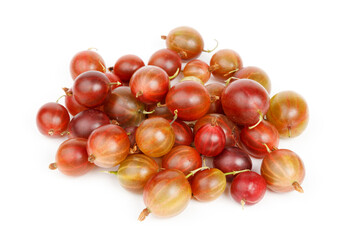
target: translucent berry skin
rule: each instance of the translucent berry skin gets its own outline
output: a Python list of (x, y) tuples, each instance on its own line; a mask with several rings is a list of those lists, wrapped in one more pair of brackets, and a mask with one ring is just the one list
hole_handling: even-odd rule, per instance
[(122, 187), (126, 188), (126, 189), (135, 191), (143, 189), (148, 180), (159, 171), (159, 167), (155, 160), (143, 154), (131, 154), (133, 155), (128, 155), (126, 159), (122, 161), (117, 172), (117, 177)]
[(77, 137), (84, 138), (88, 138), (92, 131), (101, 126), (105, 125), (110, 124), (110, 120), (107, 115), (103, 112), (99, 110), (93, 109), (89, 109), (84, 111), (83, 111), (74, 116), (70, 122), (69, 127), (69, 137), (72, 138)]
[(226, 142), (226, 138), (224, 133), (221, 127), (216, 125), (210, 124), (205, 124), (204, 126), (199, 129), (195, 135), (194, 142), (196, 150), (201, 154), (205, 156), (212, 157), (217, 155), (221, 153), (223, 150), (225, 146)]
[[(180, 120), (177, 120), (172, 123), (172, 127), (174, 131), (175, 137), (175, 142), (174, 146), (183, 145), (190, 145), (193, 141), (194, 137), (193, 133), (191, 129), (187, 124)], [(167, 120), (170, 122), (172, 122), (172, 120)]]
[(152, 177), (146, 184), (144, 188), (143, 195), (144, 202), (148, 210), (153, 214), (160, 217), (171, 217), (176, 215), (182, 212), (186, 207), (190, 201), (191, 197), (191, 187), (188, 181), (185, 176), (181, 171), (173, 169), (168, 169), (159, 172)]
[(161, 49), (152, 54), (149, 60), (148, 65), (151, 65), (159, 67), (165, 71), (169, 77), (174, 76), (177, 71), (181, 71), (182, 66), (182, 62), (180, 57), (179, 56), (175, 51), (168, 49)]
[(166, 169), (176, 169), (181, 171), (186, 175), (190, 173), (192, 171), (202, 166), (202, 160), (200, 155), (197, 151), (197, 150), (189, 146), (188, 146), (180, 145), (182, 146), (177, 146), (173, 148), (170, 152), (165, 155), (162, 160), (162, 167)]
[(302, 192), (300, 185), (303, 181), (305, 176), (305, 170), (304, 165), (301, 159), (297, 154), (290, 150), (284, 149), (278, 149), (266, 155), (262, 162), (261, 167), (261, 175), (266, 179), (267, 185), (269, 189), (275, 192), (289, 192), (295, 190)]
[(302, 133), (306, 129), (309, 119), (309, 111), (308, 106), (304, 98), (299, 94), (295, 92), (291, 91), (284, 91), (278, 93), (271, 98), (270, 102), (270, 106), (268, 111), (266, 115), (268, 121), (272, 123), (276, 128), (282, 138), (296, 137)]
[(221, 97), (222, 93), (225, 88), (225, 85), (220, 83), (215, 83), (217, 82), (205, 85), (205, 87), (210, 95), (212, 99), (211, 98), (211, 103), (210, 107), (208, 111), (208, 114), (213, 113), (223, 113), (223, 111), (221, 101)]
[(164, 70), (159, 67), (155, 66), (144, 66), (136, 71), (131, 78), (130, 83), (129, 81), (129, 86), (133, 95), (140, 101), (146, 104), (152, 104), (160, 102), (164, 99), (169, 89), (170, 80), (167, 74)]
[(147, 155), (151, 157), (159, 157), (163, 156), (169, 152), (172, 148), (174, 144), (175, 140), (175, 135), (173, 130), (170, 124), (167, 120), (163, 118), (158, 117), (156, 118), (150, 118), (145, 120), (141, 123), (136, 131), (135, 138), (137, 145), (142, 152)]
[(82, 73), (89, 71), (97, 71), (105, 73), (106, 71), (105, 63), (103, 59), (97, 52), (90, 50), (86, 50), (84, 51), (78, 52), (72, 59), (70, 63), (70, 71), (71, 75), (74, 80)]
[(231, 120), (240, 125), (244, 125), (251, 126), (255, 124), (259, 121), (260, 115), (265, 115), (269, 109), (270, 99), (268, 94), (264, 87), (258, 83), (252, 80), (246, 79), (243, 79), (232, 82), (224, 89), (221, 99), (223, 109), (227, 117)]
[(172, 113), (177, 110), (178, 118), (185, 121), (191, 121), (199, 119), (207, 113), (210, 106), (210, 96), (208, 92), (204, 86), (196, 82), (192, 81), (183, 81), (185, 82), (180, 82), (171, 87), (166, 97), (166, 105)]
[(243, 65), (242, 61), (238, 53), (230, 49), (224, 49), (216, 52), (212, 57), (210, 61), (210, 67), (209, 69), (212, 74), (217, 78), (223, 80), (225, 80), (233, 76), (235, 72), (232, 72), (240, 69), (244, 66)]
[(74, 84), (72, 88), (74, 96), (77, 102), (84, 106), (88, 108), (94, 108), (104, 104), (109, 97), (111, 93), (111, 88), (109, 79), (107, 78), (105, 74), (97, 71), (89, 71), (81, 74), (76, 78)]
[(129, 82), (132, 76), (135, 72), (135, 71), (144, 66), (145, 66), (144, 62), (138, 56), (129, 54), (121, 57), (117, 60), (113, 68), (113, 72), (120, 78), (122, 82)]
[(246, 127), (241, 130), (240, 137), (242, 145), (244, 150), (253, 157), (258, 158), (264, 158), (268, 153), (268, 149), (273, 150), (277, 148), (279, 143), (279, 134), (276, 128), (269, 122), (264, 120), (260, 123), (254, 128), (250, 129), (251, 128)]
[(226, 186), (226, 179), (224, 173), (218, 169), (214, 168), (209, 168), (211, 169), (206, 169), (198, 172), (192, 177), (191, 182), (191, 187), (194, 198), (201, 202), (205, 202), (212, 201), (216, 199), (222, 195), (225, 190)]
[(202, 52), (204, 47), (204, 42), (199, 32), (192, 28), (185, 26), (181, 26), (183, 27), (178, 27), (170, 31), (166, 38), (166, 44), (167, 48), (177, 52), (181, 59), (188, 60), (199, 57)]
[(108, 101), (104, 105), (104, 112), (112, 119), (116, 120), (120, 126), (125, 127), (132, 126), (136, 126), (146, 118), (143, 112), (145, 109), (145, 104), (141, 102), (133, 96), (129, 87), (124, 86), (115, 89), (111, 94)]
[(107, 124), (109, 125), (102, 126), (94, 130), (91, 134), (88, 139), (87, 146), (87, 150), (89, 157), (89, 161), (93, 162), (96, 165), (103, 168), (110, 168), (116, 166), (122, 162), (126, 158), (129, 153), (130, 147), (130, 141), (124, 129), (119, 126), (111, 124)]
[(184, 66), (183, 73), (184, 77), (193, 76), (198, 78), (204, 83), (205, 83), (209, 80), (211, 76), (211, 72), (209, 70), (209, 65), (203, 61), (198, 59), (195, 59), (190, 61)]
[(250, 79), (255, 81), (262, 85), (267, 91), (270, 95), (271, 89), (271, 82), (269, 77), (264, 70), (261, 69), (257, 67), (252, 66), (248, 66), (241, 69), (234, 73), (233, 77), (235, 78), (244, 79)]
[(218, 114), (212, 113), (214, 114), (208, 114), (204, 116), (197, 121), (196, 122), (193, 131), (194, 135), (196, 134), (199, 129), (203, 126), (208, 123), (211, 123), (215, 121), (222, 129), (225, 134), (226, 138), (226, 146), (240, 146), (240, 129), (231, 121), (224, 115), (222, 114)]
[(55, 102), (51, 102), (43, 105), (39, 110), (36, 117), (36, 121), (39, 132), (42, 134), (49, 137), (62, 137), (66, 131), (68, 127), (70, 121), (70, 117), (68, 112), (66, 108), (60, 104)]
[(251, 171), (247, 171), (238, 174), (232, 182), (230, 190), (232, 198), (237, 202), (242, 204), (250, 205), (258, 203), (264, 196), (266, 192), (266, 182), (264, 178), (256, 172)]
[(91, 170), (95, 166), (88, 161), (88, 155), (86, 149), (87, 139), (81, 138), (72, 138), (63, 142), (59, 147), (56, 154), (56, 166), (58, 170), (62, 173), (66, 175), (73, 176), (79, 176), (84, 174)]
[[(247, 153), (245, 151), (235, 147), (225, 147), (223, 151), (213, 159), (213, 166), (218, 169), (225, 173), (236, 171), (244, 170), (246, 169), (251, 170), (252, 168), (252, 163), (251, 159)], [(231, 182), (236, 175), (231, 174), (226, 176), (227, 182)]]

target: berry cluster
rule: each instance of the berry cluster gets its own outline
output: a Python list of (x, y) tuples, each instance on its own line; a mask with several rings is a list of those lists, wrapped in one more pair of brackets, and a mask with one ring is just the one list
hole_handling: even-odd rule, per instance
[[(305, 173), (303, 162), (298, 155), (288, 149), (278, 149), (279, 137), (296, 137), (303, 132), (307, 125), (309, 117), (306, 101), (297, 93), (290, 91), (279, 92), (270, 99), (271, 83), (267, 74), (259, 67), (244, 67), (238, 52), (229, 49), (219, 50), (211, 58), (209, 65), (198, 58), (202, 52), (212, 52), (204, 49), (204, 43), (201, 36), (196, 30), (189, 27), (178, 27), (162, 38), (166, 40), (167, 49), (162, 49), (154, 53), (146, 66), (139, 56), (125, 55), (119, 58), (113, 67), (106, 68), (104, 60), (96, 51), (88, 50), (77, 53), (71, 60), (70, 71), (74, 81), (71, 88), (65, 88), (65, 107), (57, 102), (44, 104), (37, 113), (37, 125), (40, 132), (49, 137), (69, 137), (59, 147), (56, 154), (56, 161), (50, 165), (50, 169), (57, 169), (64, 174), (74, 176), (84, 175), (95, 166), (108, 169), (118, 166), (118, 171), (106, 171), (116, 174), (122, 187), (130, 190), (143, 191), (143, 197), (146, 208), (140, 213), (139, 220), (143, 220), (149, 213), (159, 216), (169, 217), (177, 214), (184, 210), (192, 197), (199, 201), (210, 201), (216, 199), (224, 192), (228, 181), (232, 198), (244, 206), (257, 203), (263, 198), (267, 188), (275, 192), (303, 191), (301, 186)], [(261, 172), (252, 171), (252, 161), (250, 157), (262, 159)], [(212, 168), (205, 165), (204, 157), (212, 158)], [(171, 80), (183, 74), (183, 79), (172, 85)], [(205, 84), (213, 75), (213, 83)], [(186, 59), (186, 66), (182, 69), (182, 61)]]

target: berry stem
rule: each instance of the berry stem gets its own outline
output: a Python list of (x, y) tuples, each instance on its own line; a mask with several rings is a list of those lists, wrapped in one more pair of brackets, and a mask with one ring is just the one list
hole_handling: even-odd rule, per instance
[(234, 80), (232, 79), (236, 80), (240, 80), (240, 78), (232, 77), (228, 78), (228, 79), (224, 81), (226, 87), (229, 83), (230, 85), (231, 80)]
[(151, 114), (155, 112), (155, 108), (154, 110), (150, 111), (143, 110), (142, 113), (145, 114)]
[(94, 163), (95, 159), (95, 157), (92, 153), (88, 158), (88, 160), (90, 163)]
[(136, 93), (136, 98), (138, 98), (138, 97), (143, 95), (143, 93), (144, 92), (140, 91)]
[(56, 100), (56, 103), (58, 103), (61, 98), (66, 97), (66, 94), (61, 96)]
[(225, 77), (229, 75), (238, 71), (240, 69), (238, 68), (237, 68), (233, 70), (228, 72), (229, 73), (224, 74), (224, 78)]
[(176, 110), (178, 109), (174, 110), (174, 117), (172, 121), (171, 120), (170, 125), (172, 125), (176, 120), (178, 116), (177, 112), (178, 114), (178, 110)]
[(158, 102), (157, 105), (157, 107), (166, 107), (166, 104), (161, 104), (161, 102)]
[(263, 119), (263, 115), (259, 110), (259, 118), (258, 122), (254, 125), (249, 127), (249, 129), (252, 129), (259, 125)]
[(215, 38), (214, 40), (216, 43), (215, 47), (213, 49), (207, 50), (204, 49), (201, 51), (205, 52), (210, 53), (214, 51), (218, 46), (218, 42)]
[(252, 170), (249, 169), (246, 169), (242, 170), (236, 171), (224, 173), (225, 176), (230, 175), (235, 175), (239, 173), (250, 171)]
[(240, 201), (242, 208), (242, 210), (244, 210), (245, 202), (243, 199)]
[(303, 189), (297, 181), (294, 181), (292, 184), (292, 185), (296, 191), (301, 192), (299, 193), (304, 193), (304, 190)]
[(117, 175), (117, 171), (102, 171), (100, 172), (111, 174)]
[(144, 219), (151, 213), (149, 209), (147, 208), (145, 208), (140, 214), (138, 218), (139, 222), (140, 221), (146, 220)]
[(55, 163), (51, 163), (49, 166), (49, 169), (54, 170), (58, 169), (57, 168), (57, 164), (54, 162)]
[(169, 79), (171, 80), (177, 77), (180, 71), (180, 70), (178, 67), (177, 70), (174, 75), (170, 76)]
[(219, 96), (215, 95), (211, 95), (210, 98), (210, 102), (212, 103), (219, 100), (221, 98)]
[(116, 82), (110, 82), (109, 84), (110, 86), (114, 85), (121, 86), (122, 84), (122, 83), (118, 81)]
[(264, 143), (263, 144), (265, 147), (268, 153), (271, 153), (273, 151), (266, 145), (268, 144)]
[(186, 174), (186, 178), (190, 178), (188, 177), (192, 176), (199, 171), (207, 169), (209, 169), (209, 167), (205, 166), (203, 167), (201, 167), (196, 169), (192, 171), (187, 175)]

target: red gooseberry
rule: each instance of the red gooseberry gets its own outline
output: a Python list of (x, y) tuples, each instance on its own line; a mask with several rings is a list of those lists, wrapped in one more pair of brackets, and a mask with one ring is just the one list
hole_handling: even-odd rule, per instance
[(86, 50), (84, 51), (78, 52), (72, 59), (70, 65), (70, 72), (73, 79), (75, 80), (79, 74), (92, 70), (105, 73), (106, 71), (105, 63), (102, 57), (96, 52), (92, 50)]
[(100, 167), (105, 168), (110, 168), (115, 166), (119, 164), (126, 158), (129, 153), (130, 147), (130, 142), (126, 132), (119, 126), (113, 124), (109, 124), (100, 127), (94, 130), (90, 135), (88, 139), (87, 146), (87, 150), (89, 157), (89, 161)]
[(70, 118), (69, 114), (66, 108), (60, 104), (56, 102), (51, 102), (43, 105), (38, 111), (36, 117), (36, 121), (38, 129), (43, 135), (51, 137), (61, 137), (65, 134), (69, 124)]
[(63, 142), (59, 147), (56, 154), (56, 162), (51, 164), (50, 164), (49, 168), (53, 170), (57, 168), (59, 171), (66, 175), (73, 176), (79, 176), (84, 174), (91, 170), (95, 166), (88, 161), (88, 155), (86, 149), (87, 139), (81, 138), (72, 138)]
[(121, 57), (117, 60), (113, 68), (112, 69), (114, 74), (118, 76), (121, 80), (123, 82), (129, 82), (131, 78), (135, 71), (144, 66), (145, 66), (144, 62), (138, 56), (130, 54)]
[(192, 195), (191, 192), (191, 187), (185, 175), (181, 171), (174, 169), (166, 169), (155, 174), (146, 184), (144, 188), (143, 195), (144, 202), (146, 207), (141, 213), (138, 220), (142, 221), (151, 213), (156, 216), (165, 217), (169, 217), (174, 216), (178, 214), (184, 210), (190, 201)]
[(146, 104), (153, 104), (162, 101), (165, 97), (169, 89), (170, 80), (167, 74), (164, 70), (159, 67), (155, 66), (144, 66), (136, 71), (132, 76), (130, 81), (129, 86), (133, 95), (142, 102)]

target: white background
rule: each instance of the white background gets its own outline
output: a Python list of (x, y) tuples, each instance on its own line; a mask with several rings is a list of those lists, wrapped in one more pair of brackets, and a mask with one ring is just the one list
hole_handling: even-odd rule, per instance
[[(210, 239), (293, 239), (326, 238), (359, 239), (358, 225), (359, 205), (359, 119), (360, 17), (357, 1), (260, 1), (128, 1), (2, 1), (0, 9), (1, 126), (0, 177), (0, 239)], [(38, 108), (46, 102), (54, 101), (63, 94), (61, 88), (72, 84), (69, 69), (70, 58), (77, 52), (95, 46), (109, 67), (122, 55), (130, 53), (138, 55), (146, 62), (153, 52), (166, 46), (160, 35), (166, 35), (171, 29), (183, 25), (192, 26), (202, 34), (206, 48), (212, 48), (215, 38), (220, 42), (218, 49), (229, 48), (236, 50), (242, 58), (245, 66), (253, 65), (263, 68), (272, 79), (272, 95), (282, 90), (295, 90), (306, 98), (310, 109), (310, 121), (307, 129), (299, 138), (281, 141), (279, 147), (292, 149), (303, 159), (306, 169), (306, 176), (303, 184), (304, 194), (296, 193), (276, 194), (268, 191), (261, 202), (244, 210), (226, 193), (214, 202), (202, 203), (192, 200), (186, 210), (176, 217), (165, 219), (150, 216), (143, 222), (138, 222), (137, 218), (144, 206), (141, 195), (131, 193), (121, 188), (115, 176), (104, 174), (97, 169), (79, 178), (68, 177), (48, 169), (48, 164), (54, 161), (55, 152), (62, 140), (47, 139), (36, 130), (35, 118)], [(212, 55), (203, 53), (200, 58), (208, 62)], [(260, 161), (254, 160), (255, 171), (259, 171)]]

